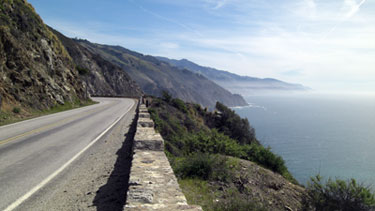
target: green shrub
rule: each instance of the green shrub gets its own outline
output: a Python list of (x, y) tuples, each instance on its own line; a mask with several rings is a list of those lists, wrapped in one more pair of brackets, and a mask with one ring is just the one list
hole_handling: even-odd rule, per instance
[(165, 126), (164, 125), (164, 121), (160, 119), (160, 118), (156, 110), (152, 108), (149, 108), (148, 110), (150, 114), (151, 118), (154, 121), (155, 125), (157, 131), (162, 132)]
[(220, 154), (233, 156), (238, 157), (242, 157), (240, 156), (245, 154), (241, 153), (242, 149), (240, 145), (234, 140), (223, 134), (218, 132), (216, 129), (212, 129), (211, 131), (205, 132), (202, 131), (198, 133), (194, 134), (189, 134), (180, 138), (184, 141), (184, 153), (189, 154), (198, 151), (203, 153)]
[(266, 148), (261, 145), (254, 144), (250, 144), (250, 148), (247, 148), (247, 159), (251, 160), (275, 172), (281, 173), (287, 170), (284, 160), (279, 156), (273, 153), (270, 148)]
[(240, 196), (236, 197), (235, 195), (233, 196), (232, 196), (228, 199), (215, 203), (213, 210), (218, 211), (266, 211), (266, 209), (264, 208), (259, 204), (253, 201), (244, 199)]
[(176, 156), (179, 157), (183, 155), (182, 151), (179, 149), (173, 144), (169, 142), (165, 142), (165, 151), (171, 160), (172, 156)]
[(200, 132), (196, 134), (188, 134), (177, 139), (183, 140), (183, 152), (186, 154), (190, 154), (198, 151), (203, 153), (218, 154), (226, 155), (248, 160), (252, 161), (282, 175), (294, 183), (298, 183), (290, 174), (286, 167), (283, 158), (273, 153), (270, 148), (266, 148), (261, 145), (255, 143), (248, 145), (241, 145), (234, 140), (223, 134), (218, 132), (215, 128), (209, 132)]
[(230, 168), (230, 163), (227, 157), (226, 156), (218, 155), (211, 155), (211, 157), (213, 160), (213, 164), (212, 166), (213, 170), (211, 175), (211, 179), (218, 181), (228, 182), (229, 181), (233, 180), (234, 176), (233, 170), (231, 166)]
[(216, 103), (216, 109), (220, 112), (214, 116), (214, 118), (209, 121), (215, 121), (215, 126), (219, 131), (232, 138), (236, 140), (241, 144), (245, 144), (258, 143), (256, 139), (255, 132), (255, 128), (251, 127), (247, 119), (243, 119), (232, 110), (219, 102)]
[(90, 71), (88, 69), (81, 66), (78, 66), (77, 64), (76, 69), (80, 75), (87, 75)]
[(181, 178), (200, 178), (204, 180), (206, 180), (211, 176), (212, 172), (212, 167), (213, 161), (210, 156), (209, 154), (197, 153), (187, 157), (182, 159), (176, 168), (175, 173)]
[(184, 101), (183, 101), (180, 99), (176, 98), (172, 100), (172, 105), (184, 113), (187, 113), (188, 111), (187, 107)]
[(14, 113), (19, 114), (21, 111), (22, 110), (18, 107), (14, 107), (12, 111)]
[(228, 181), (233, 176), (231, 171), (227, 162), (227, 158), (225, 156), (208, 154), (206, 153), (201, 153), (197, 152), (199, 153), (194, 153), (188, 156), (181, 158), (177, 162), (173, 162), (173, 166), (175, 170), (175, 172), (178, 177), (183, 179), (188, 178), (197, 178), (205, 180)]
[(314, 209), (319, 210), (328, 210), (353, 211), (353, 210), (357, 211), (374, 210), (375, 208), (375, 199), (374, 194), (369, 188), (359, 184), (358, 185), (354, 178), (346, 182), (342, 180), (337, 179), (334, 181), (330, 179), (324, 184), (321, 177), (318, 175), (313, 177), (309, 183), (308, 181), (307, 192), (308, 195), (305, 200), (305, 206), (304, 204), (306, 210)]
[(183, 123), (185, 127), (186, 127), (188, 131), (199, 131), (200, 129), (201, 128), (197, 127), (197, 125), (195, 121), (192, 118), (188, 117), (184, 120), (184, 122)]
[(171, 95), (168, 91), (164, 90), (162, 92), (162, 100), (163, 100), (168, 103), (170, 103), (172, 99), (172, 96)]

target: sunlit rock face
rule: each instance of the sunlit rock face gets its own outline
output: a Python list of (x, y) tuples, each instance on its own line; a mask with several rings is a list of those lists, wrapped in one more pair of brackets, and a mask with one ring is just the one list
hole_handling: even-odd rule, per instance
[(71, 39), (52, 29), (51, 29), (61, 41), (76, 65), (76, 66), (80, 73), (80, 76), (84, 84), (87, 85), (87, 90), (90, 95), (109, 96), (116, 96), (139, 97), (143, 94), (141, 89), (136, 82), (132, 80), (130, 76), (120, 67), (105, 59), (97, 53), (94, 52), (90, 49), (81, 44), (81, 42), (77, 40)]
[(31, 5), (25, 1), (19, 0), (5, 0), (0, 3), (0, 12), (1, 16), (0, 21), (0, 94), (3, 98), (3, 103), (10, 104), (16, 104), (37, 109), (44, 109), (54, 105), (84, 99), (84, 87), (79, 78), (79, 75), (71, 58), (57, 37), (52, 33), (35, 12)]

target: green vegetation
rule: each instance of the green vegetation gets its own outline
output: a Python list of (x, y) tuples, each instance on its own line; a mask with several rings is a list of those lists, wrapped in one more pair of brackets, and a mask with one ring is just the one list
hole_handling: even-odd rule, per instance
[(77, 64), (76, 69), (80, 75), (86, 75), (91, 71), (86, 68), (82, 67), (78, 65)]
[(57, 37), (53, 34), (43, 22), (39, 15), (35, 11), (32, 5), (23, 0), (2, 0), (0, 4), (0, 30), (10, 29), (9, 31), (13, 36), (17, 37), (24, 36), (28, 36), (28, 34), (32, 34), (34, 39), (40, 40), (41, 38), (46, 39), (50, 42), (56, 54), (61, 56), (68, 60), (72, 60), (71, 59), (65, 48), (61, 43)]
[(170, 103), (172, 99), (172, 96), (167, 92), (169, 91), (163, 90), (162, 93), (162, 100), (168, 103)]
[(215, 124), (214, 126), (221, 132), (233, 139), (237, 140), (241, 145), (246, 144), (257, 143), (255, 135), (255, 130), (250, 125), (247, 119), (243, 119), (235, 113), (235, 112), (219, 102), (218, 101), (215, 108), (219, 111), (219, 115), (212, 116), (212, 119)]
[(18, 114), (19, 114), (21, 110), (20, 109), (19, 107), (14, 107), (12, 111), (13, 113)]
[(338, 179), (334, 180), (328, 179), (327, 183), (323, 183), (322, 178), (318, 175), (313, 177), (309, 183), (307, 188), (308, 198), (305, 199), (305, 209), (309, 210), (313, 208), (316, 210), (325, 210), (329, 211), (334, 210), (346, 211), (350, 211), (357, 210), (355, 211), (375, 210), (375, 197), (373, 192), (369, 188), (362, 185), (357, 184), (356, 180), (352, 179), (348, 182)]
[(233, 111), (218, 102), (217, 106), (220, 110), (214, 113), (207, 112), (198, 105), (184, 103), (181, 99), (172, 99), (169, 94), (164, 93), (162, 99), (154, 99), (150, 109), (149, 109), (151, 116), (155, 123), (157, 129), (165, 139), (165, 146), (167, 154), (171, 157), (179, 157), (188, 156), (197, 152), (212, 154), (220, 154), (239, 158), (255, 162), (269, 169), (282, 175), (293, 183), (297, 183), (286, 168), (284, 160), (279, 156), (273, 153), (270, 148), (266, 148), (259, 144), (255, 137), (255, 132), (246, 119), (242, 119)]
[(210, 186), (209, 182), (204, 180), (198, 179), (183, 179), (179, 180), (179, 184), (183, 191), (190, 204), (200, 204), (205, 211), (263, 211), (267, 210), (257, 203), (252, 201), (248, 199), (244, 199), (235, 189), (231, 189), (223, 194), (218, 191), (218, 187), (214, 187)]
[(228, 180), (233, 177), (232, 172), (228, 164), (228, 160), (225, 156), (208, 154), (206, 153), (200, 153), (198, 152), (186, 157), (180, 158), (175, 161), (174, 166), (176, 166), (175, 170), (175, 174), (180, 178), (184, 179), (189, 178), (196, 178), (204, 180), (229, 181)]
[(209, 186), (209, 182), (201, 179), (196, 178), (192, 179), (191, 178), (187, 178), (185, 179), (179, 179), (179, 185), (188, 201), (189, 204), (194, 204), (202, 206), (202, 208), (206, 211), (212, 211), (214, 206), (217, 193), (218, 192), (212, 191), (211, 187)]
[(272, 152), (270, 148), (266, 148), (259, 144), (255, 137), (255, 132), (246, 119), (242, 119), (233, 111), (217, 102), (217, 112), (209, 112), (199, 105), (186, 103), (179, 99), (173, 99), (167, 92), (163, 92), (162, 98), (154, 98), (149, 108), (151, 116), (155, 123), (156, 130), (160, 132), (165, 141), (165, 150), (173, 169), (179, 180), (180, 185), (190, 204), (200, 204), (204, 210), (264, 210), (264, 207), (252, 199), (247, 188), (241, 185), (240, 168), (237, 164), (240, 159), (252, 161), (280, 174), (293, 183), (297, 183), (288, 171), (282, 158)]
[(18, 107), (14, 107), (11, 112), (4, 111), (0, 111), (0, 126), (9, 124), (29, 119), (35, 118), (37, 117), (69, 110), (90, 105), (97, 103), (91, 100), (85, 101), (83, 102), (78, 99), (77, 99), (73, 102), (65, 102), (65, 104), (64, 105), (58, 104), (48, 109), (42, 111), (29, 108), (25, 108), (22, 110)]
[(267, 209), (254, 202), (247, 200), (243, 199), (240, 197), (236, 195), (233, 195), (230, 200), (225, 201), (221, 201), (215, 204), (213, 210), (218, 211), (266, 211)]
[[(179, 179), (179, 183), (187, 199), (190, 204), (198, 204), (202, 206), (205, 211), (219, 211), (230, 210), (234, 211), (261, 210), (266, 210), (259, 203), (255, 202), (250, 198), (243, 195), (243, 191), (238, 188), (233, 182), (236, 177), (235, 173), (238, 168), (237, 163), (237, 159), (219, 155), (212, 155), (199, 153), (195, 153), (190, 156), (173, 160), (175, 166), (177, 166), (175, 172)], [(247, 196), (249, 195), (245, 192)]]
[[(233, 111), (218, 102), (216, 112), (208, 112), (199, 105), (185, 103), (178, 99), (173, 99), (168, 93), (164, 93), (162, 98), (154, 99), (149, 110), (158, 130), (164, 138), (166, 152), (184, 193), (190, 204), (200, 204), (204, 210), (264, 210), (265, 208), (251, 198), (251, 191), (238, 184), (240, 176), (238, 174), (239, 168), (235, 160), (242, 159), (252, 161), (281, 175), (293, 183), (297, 183), (287, 169), (283, 159), (272, 152), (270, 148), (263, 147), (256, 139), (254, 130), (246, 119), (242, 119)], [(306, 196), (303, 203), (305, 210), (375, 210), (375, 197), (373, 192), (368, 188), (358, 184), (354, 179), (347, 182), (340, 180), (329, 180), (323, 184), (321, 177), (317, 176), (311, 180), (306, 189)]]
[[(27, 21), (34, 23), (23, 26), (22, 30), (26, 30), (27, 27), (31, 27), (32, 25), (36, 24), (41, 27), (41, 22), (42, 22), (40, 18), (37, 14), (34, 9), (30, 4), (26, 3), (22, 0), (3, 0), (0, 4), (0, 9), (2, 13), (1, 17), (3, 17), (2, 22), (0, 22), (0, 25), (11, 25), (16, 26), (14, 25), (19, 24), (14, 20), (21, 21)], [(14, 14), (10, 17), (6, 15), (5, 14), (10, 11)], [(22, 16), (18, 17), (15, 18), (16, 14), (22, 14)]]
[(188, 113), (188, 111), (187, 107), (184, 102), (180, 99), (176, 99), (178, 98), (172, 100), (172, 105), (184, 113)]

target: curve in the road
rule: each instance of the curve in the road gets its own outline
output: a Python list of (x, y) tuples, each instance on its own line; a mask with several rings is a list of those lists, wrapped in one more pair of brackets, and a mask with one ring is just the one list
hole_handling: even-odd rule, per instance
[[(17, 167), (22, 166), (22, 162), (27, 162), (27, 158), (21, 158), (27, 155), (20, 155), (20, 158), (16, 159), (11, 166), (5, 165), (10, 159), (7, 153), (0, 153), (0, 188), (4, 188), (8, 193), (4, 192), (0, 193), (0, 198), (7, 199), (0, 203), (0, 209), (5, 208), (6, 211), (13, 210), (44, 186), (71, 164), (107, 133), (121, 118), (125, 116), (135, 103), (133, 99), (124, 103), (124, 99), (115, 99), (111, 98), (109, 103), (103, 98), (99, 98), (95, 100), (99, 100), (105, 106), (95, 106), (91, 109), (83, 110), (85, 114), (79, 113), (73, 111), (67, 114), (57, 115), (59, 118), (55, 116), (51, 116), (52, 120), (59, 119), (53, 123), (49, 123), (48, 118), (39, 118), (33, 121), (42, 121), (42, 124), (26, 131), (19, 129), (15, 129), (12, 133), (17, 130), (19, 134), (6, 139), (0, 142), (0, 152), (9, 148), (10, 152), (13, 145), (17, 145), (16, 141), (21, 143), (36, 139), (29, 138), (34, 136), (38, 133), (44, 133), (50, 137), (44, 137), (43, 142), (46, 146), (46, 151), (50, 150), (48, 144), (56, 144), (55, 148), (63, 150), (68, 147), (59, 147), (60, 143), (65, 141), (67, 145), (71, 148), (81, 147), (85, 144), (84, 148), (75, 149), (75, 154), (70, 159), (66, 158), (63, 164), (59, 167), (52, 170), (42, 170), (49, 171), (48, 175), (45, 174), (43, 178), (31, 180), (34, 184), (29, 186), (28, 190), (20, 191), (20, 188), (12, 188), (18, 180), (11, 182), (5, 181), (12, 178), (3, 175), (11, 170), (16, 172), (12, 174), (17, 174)], [(60, 140), (50, 140), (60, 138), (48, 133), (48, 132), (64, 125), (67, 125), (75, 121), (84, 121), (79, 125), (92, 125), (92, 132), (95, 136), (96, 131), (100, 128), (100, 133), (90, 140), (73, 142), (72, 139), (81, 139), (82, 136), (90, 132), (90, 128), (86, 128), (81, 130), (67, 126), (60, 129), (69, 132), (76, 132), (76, 136), (73, 134), (69, 134), (69, 140), (64, 140), (65, 136)], [(7, 129), (11, 129), (17, 127), (22, 128), (24, 124), (34, 124), (34, 122), (29, 120), (28, 122), (15, 124), (10, 127), (4, 127), (0, 128), (3, 131)], [(42, 150), (35, 150), (30, 146), (25, 144), (21, 144), (20, 148), (32, 148), (28, 151), (34, 152), (33, 156), (39, 157), (34, 153), (40, 153)], [(51, 154), (50, 159), (60, 160), (54, 163), (61, 163), (62, 158), (56, 159), (54, 153), (45, 153)], [(39, 177), (39, 175), (26, 175), (32, 177)], [(10, 194), (14, 198), (7, 196), (5, 194)], [(98, 125), (104, 125), (99, 128)], [(90, 115), (95, 117), (89, 118)], [(35, 140), (40, 142), (42, 140)], [(62, 151), (60, 154), (64, 154)], [(38, 168), (44, 168), (39, 166)], [(39, 182), (35, 183), (36, 180)]]

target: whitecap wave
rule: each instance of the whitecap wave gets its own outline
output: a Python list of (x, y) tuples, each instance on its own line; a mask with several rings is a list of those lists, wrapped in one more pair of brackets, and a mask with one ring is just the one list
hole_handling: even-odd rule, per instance
[(241, 106), (229, 107), (232, 109), (237, 109), (252, 108), (258, 108), (262, 109), (266, 111), (267, 109), (266, 107), (258, 105), (254, 103), (247, 103), (249, 104), (245, 106)]

